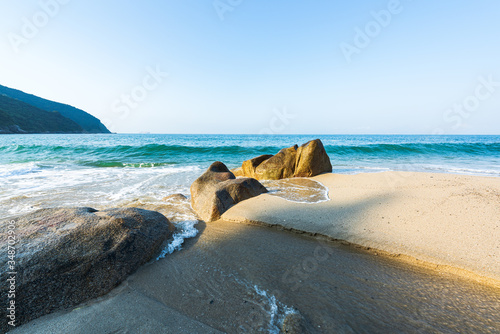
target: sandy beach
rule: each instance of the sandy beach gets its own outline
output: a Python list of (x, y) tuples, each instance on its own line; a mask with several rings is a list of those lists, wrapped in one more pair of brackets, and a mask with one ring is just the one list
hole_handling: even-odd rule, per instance
[(499, 286), (500, 278), (500, 179), (496, 178), (434, 173), (385, 172), (353, 175), (325, 174), (311, 178), (328, 187), (330, 200), (316, 204), (294, 203), (269, 194), (264, 194), (238, 204), (223, 215), (224, 220), (236, 222), (256, 222), (325, 236), (381, 251), (408, 261), (435, 268), (439, 271), (451, 271)]
[[(498, 286), (498, 212), (499, 179), (440, 174), (406, 173), (380, 173), (376, 174), (344, 175), (326, 174), (313, 178), (329, 188), (330, 201), (314, 204), (294, 203), (270, 194), (264, 194), (240, 203), (225, 213), (220, 221), (198, 224), (199, 236), (186, 241), (182, 250), (144, 266), (109, 294), (78, 307), (39, 318), (17, 329), (12, 333), (121, 333), (129, 332), (182, 333), (252, 333), (259, 332), (280, 333), (284, 321), (300, 321), (304, 333), (401, 332), (417, 331), (494, 333), (500, 321), (498, 313), (500, 290)], [(254, 223), (280, 227), (258, 226)]]
[(278, 333), (287, 310), (298, 312), (303, 319), (303, 333), (402, 332), (414, 332), (421, 329), (430, 332), (458, 332), (493, 333), (500, 318), (497, 311), (500, 290), (466, 280), (451, 274), (437, 274), (431, 270), (409, 265), (348, 245), (266, 227), (218, 221), (208, 225), (200, 223), (200, 237), (188, 240), (183, 250), (143, 267), (107, 296), (70, 310), (49, 315), (30, 322), (11, 333), (202, 333)]

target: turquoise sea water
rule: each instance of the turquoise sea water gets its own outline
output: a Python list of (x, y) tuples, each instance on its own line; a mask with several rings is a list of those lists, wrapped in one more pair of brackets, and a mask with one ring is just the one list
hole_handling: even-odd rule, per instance
[(241, 165), (242, 161), (263, 154), (275, 154), (282, 148), (317, 138), (322, 140), (331, 159), (334, 173), (348, 173), (377, 172), (390, 170), (405, 171), (441, 172), (500, 177), (500, 136), (345, 135), (279, 135), (275, 136), (259, 135), (177, 135), (121, 134), (99, 135), (0, 135), (0, 217), (13, 215), (44, 207), (67, 205), (91, 206), (99, 208), (125, 204), (139, 198), (153, 201), (174, 193), (189, 195), (189, 186), (211, 163), (218, 160), (233, 168)]

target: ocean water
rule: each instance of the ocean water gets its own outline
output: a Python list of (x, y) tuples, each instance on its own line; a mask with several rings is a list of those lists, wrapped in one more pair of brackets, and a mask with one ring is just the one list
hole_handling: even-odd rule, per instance
[[(500, 177), (500, 136), (346, 135), (189, 135), (119, 134), (105, 135), (0, 135), (0, 217), (7, 217), (32, 211), (39, 208), (59, 206), (89, 206), (98, 209), (139, 204), (153, 208), (166, 196), (177, 193), (188, 196), (191, 183), (214, 161), (222, 161), (230, 168), (239, 167), (244, 160), (263, 154), (275, 154), (282, 148), (317, 138), (321, 139), (331, 159), (334, 173), (350, 174), (393, 170), (401, 171), (441, 172)], [(292, 201), (300, 186), (292, 184), (267, 184), (275, 193), (288, 194)], [(172, 218), (181, 221), (193, 220), (185, 211), (184, 216)], [(326, 200), (324, 196), (319, 188), (316, 200)]]
[[(139, 207), (161, 212), (177, 226), (174, 236), (158, 256), (156, 261), (182, 248), (185, 239), (198, 235), (197, 218), (189, 203), (189, 186), (214, 161), (222, 161), (230, 168), (239, 167), (244, 160), (263, 154), (275, 154), (282, 148), (317, 138), (321, 139), (331, 159), (334, 173), (350, 174), (389, 171), (413, 171), (454, 173), (495, 177), (500, 177), (500, 136), (437, 136), (305, 135), (255, 136), (247, 135), (152, 135), (112, 134), (104, 135), (0, 135), (0, 220), (42, 208), (66, 206), (85, 206), (101, 209), (116, 207)], [(313, 203), (328, 200), (328, 192), (320, 183), (306, 179), (291, 179), (276, 181), (262, 181), (272, 195), (280, 196), (292, 201)], [(293, 308), (281, 303), (274, 295), (251, 282), (237, 280), (251, 302), (261, 305), (267, 319), (263, 326), (268, 333), (277, 333), (286, 315), (295, 312)], [(184, 199), (180, 196), (166, 197), (178, 193), (185, 195)]]

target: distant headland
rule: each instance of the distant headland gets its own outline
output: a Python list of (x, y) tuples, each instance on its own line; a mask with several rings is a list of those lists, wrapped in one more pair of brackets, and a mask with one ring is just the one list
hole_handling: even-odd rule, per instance
[(52, 101), (14, 89), (0, 85), (0, 134), (19, 134), (52, 133), (111, 133), (99, 119), (80, 109), (64, 104)]

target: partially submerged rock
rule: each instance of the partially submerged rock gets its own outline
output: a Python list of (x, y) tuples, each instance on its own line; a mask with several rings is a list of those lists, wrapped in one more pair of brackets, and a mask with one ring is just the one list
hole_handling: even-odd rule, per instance
[(238, 173), (242, 176), (251, 177), (261, 180), (277, 180), (285, 178), (300, 177), (310, 177), (324, 173), (332, 172), (332, 165), (321, 140), (317, 139), (307, 142), (299, 147), (295, 145), (291, 147), (282, 149), (275, 155), (263, 155), (243, 162), (241, 169)]
[(266, 188), (254, 178), (240, 178), (236, 179), (235, 175), (221, 162), (214, 162), (198, 179), (194, 181), (190, 188), (191, 194), (191, 204), (193, 208), (201, 218), (207, 222), (216, 221), (226, 211), (231, 207), (237, 203), (244, 200), (258, 195), (267, 192)]
[[(4, 283), (11, 275), (7, 271), (15, 271), (16, 293), (15, 297), (16, 309), (16, 325), (23, 323), (59, 309), (70, 307), (105, 294), (115, 287), (140, 266), (148, 261), (159, 252), (164, 241), (172, 234), (174, 227), (163, 215), (157, 212), (134, 208), (112, 209), (100, 211), (90, 208), (57, 208), (44, 209), (0, 223), (0, 241), (7, 243), (8, 230), (13, 230), (17, 243), (14, 270), (8, 270), (6, 257), (0, 258), (1, 278)], [(2, 320), (1, 332), (6, 331), (6, 322)], [(7, 297), (7, 291), (2, 288), (2, 295)]]
[(169, 202), (167, 201), (172, 201), (177, 202), (187, 200), (187, 199), (185, 195), (179, 193), (175, 193), (175, 194), (170, 195), (163, 198), (162, 201)]

